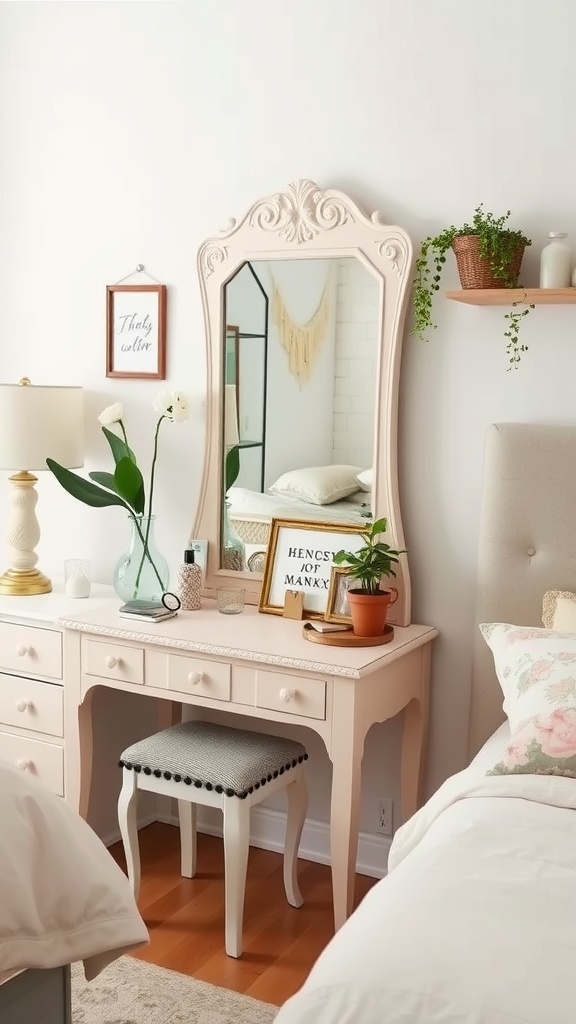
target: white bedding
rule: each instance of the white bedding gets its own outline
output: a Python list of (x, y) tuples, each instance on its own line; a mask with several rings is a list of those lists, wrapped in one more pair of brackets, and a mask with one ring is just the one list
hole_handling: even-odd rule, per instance
[(31, 968), (52, 968), (83, 959), (87, 980), (93, 978), (109, 963), (122, 954), (148, 942), (148, 933), (135, 904), (128, 880), (91, 828), (61, 799), (11, 766), (0, 761), (0, 973)]
[(233, 518), (238, 515), (252, 515), (258, 518), (292, 518), (298, 520), (360, 524), (366, 525), (370, 513), (369, 495), (365, 492), (359, 492), (359, 499), (354, 496), (324, 505), (316, 505), (294, 498), (253, 491), (242, 487), (231, 487), (227, 493), (229, 503), (229, 516)]
[(576, 781), (564, 777), (525, 775), (487, 777), (485, 773), (502, 749), (508, 732), (503, 727), (467, 770), (449, 779), (432, 798), (396, 835), (389, 857), (389, 875), (375, 886), (318, 959), (303, 989), (283, 1006), (275, 1024), (493, 1024), (572, 1024), (576, 1018), (573, 995), (576, 954)]

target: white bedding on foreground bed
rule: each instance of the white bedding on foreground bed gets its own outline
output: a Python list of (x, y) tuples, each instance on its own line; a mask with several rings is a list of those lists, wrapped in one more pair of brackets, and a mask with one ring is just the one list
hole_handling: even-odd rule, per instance
[(491, 738), (467, 770), (449, 779), (417, 814), (398, 831), (389, 854), (389, 875), (375, 886), (319, 958), (303, 988), (278, 1011), (277, 1024), (574, 1024), (576, 1017), (573, 998), (576, 947), (576, 782), (570, 778), (534, 775), (485, 776), (499, 758), (510, 732), (506, 724)]
[(83, 959), (87, 980), (93, 978), (109, 963), (125, 952), (148, 942), (148, 932), (137, 910), (128, 880), (91, 828), (59, 797), (11, 766), (0, 761), (0, 974), (31, 968), (54, 968)]

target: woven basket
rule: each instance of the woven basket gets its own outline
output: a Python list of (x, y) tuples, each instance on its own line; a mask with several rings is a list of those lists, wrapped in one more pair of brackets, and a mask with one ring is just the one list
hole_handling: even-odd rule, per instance
[(509, 274), (506, 280), (495, 278), (492, 272), (489, 262), (479, 256), (479, 236), (475, 235), (455, 236), (452, 246), (456, 257), (461, 285), (463, 289), (495, 289), (517, 284), (525, 248), (525, 243), (520, 242), (509, 264)]

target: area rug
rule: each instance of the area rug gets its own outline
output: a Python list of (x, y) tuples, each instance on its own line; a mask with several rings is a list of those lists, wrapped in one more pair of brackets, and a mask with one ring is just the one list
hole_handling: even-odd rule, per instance
[(271, 1024), (279, 1007), (125, 956), (110, 964), (94, 981), (86, 982), (81, 963), (72, 966), (72, 1024)]

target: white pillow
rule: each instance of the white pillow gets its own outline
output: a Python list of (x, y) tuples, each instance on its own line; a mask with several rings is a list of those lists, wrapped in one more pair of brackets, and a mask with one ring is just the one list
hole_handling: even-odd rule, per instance
[(359, 467), (347, 465), (328, 465), (330, 466), (311, 467), (294, 470), (283, 474), (269, 487), (269, 492), (278, 495), (295, 498), (316, 505), (324, 505), (332, 503), (353, 493), (358, 489), (357, 475), (360, 471)]
[(576, 633), (576, 594), (566, 591), (550, 590), (544, 593), (542, 621), (545, 627), (550, 629)]
[(362, 490), (371, 492), (373, 484), (373, 469), (372, 467), (357, 474), (356, 479)]

